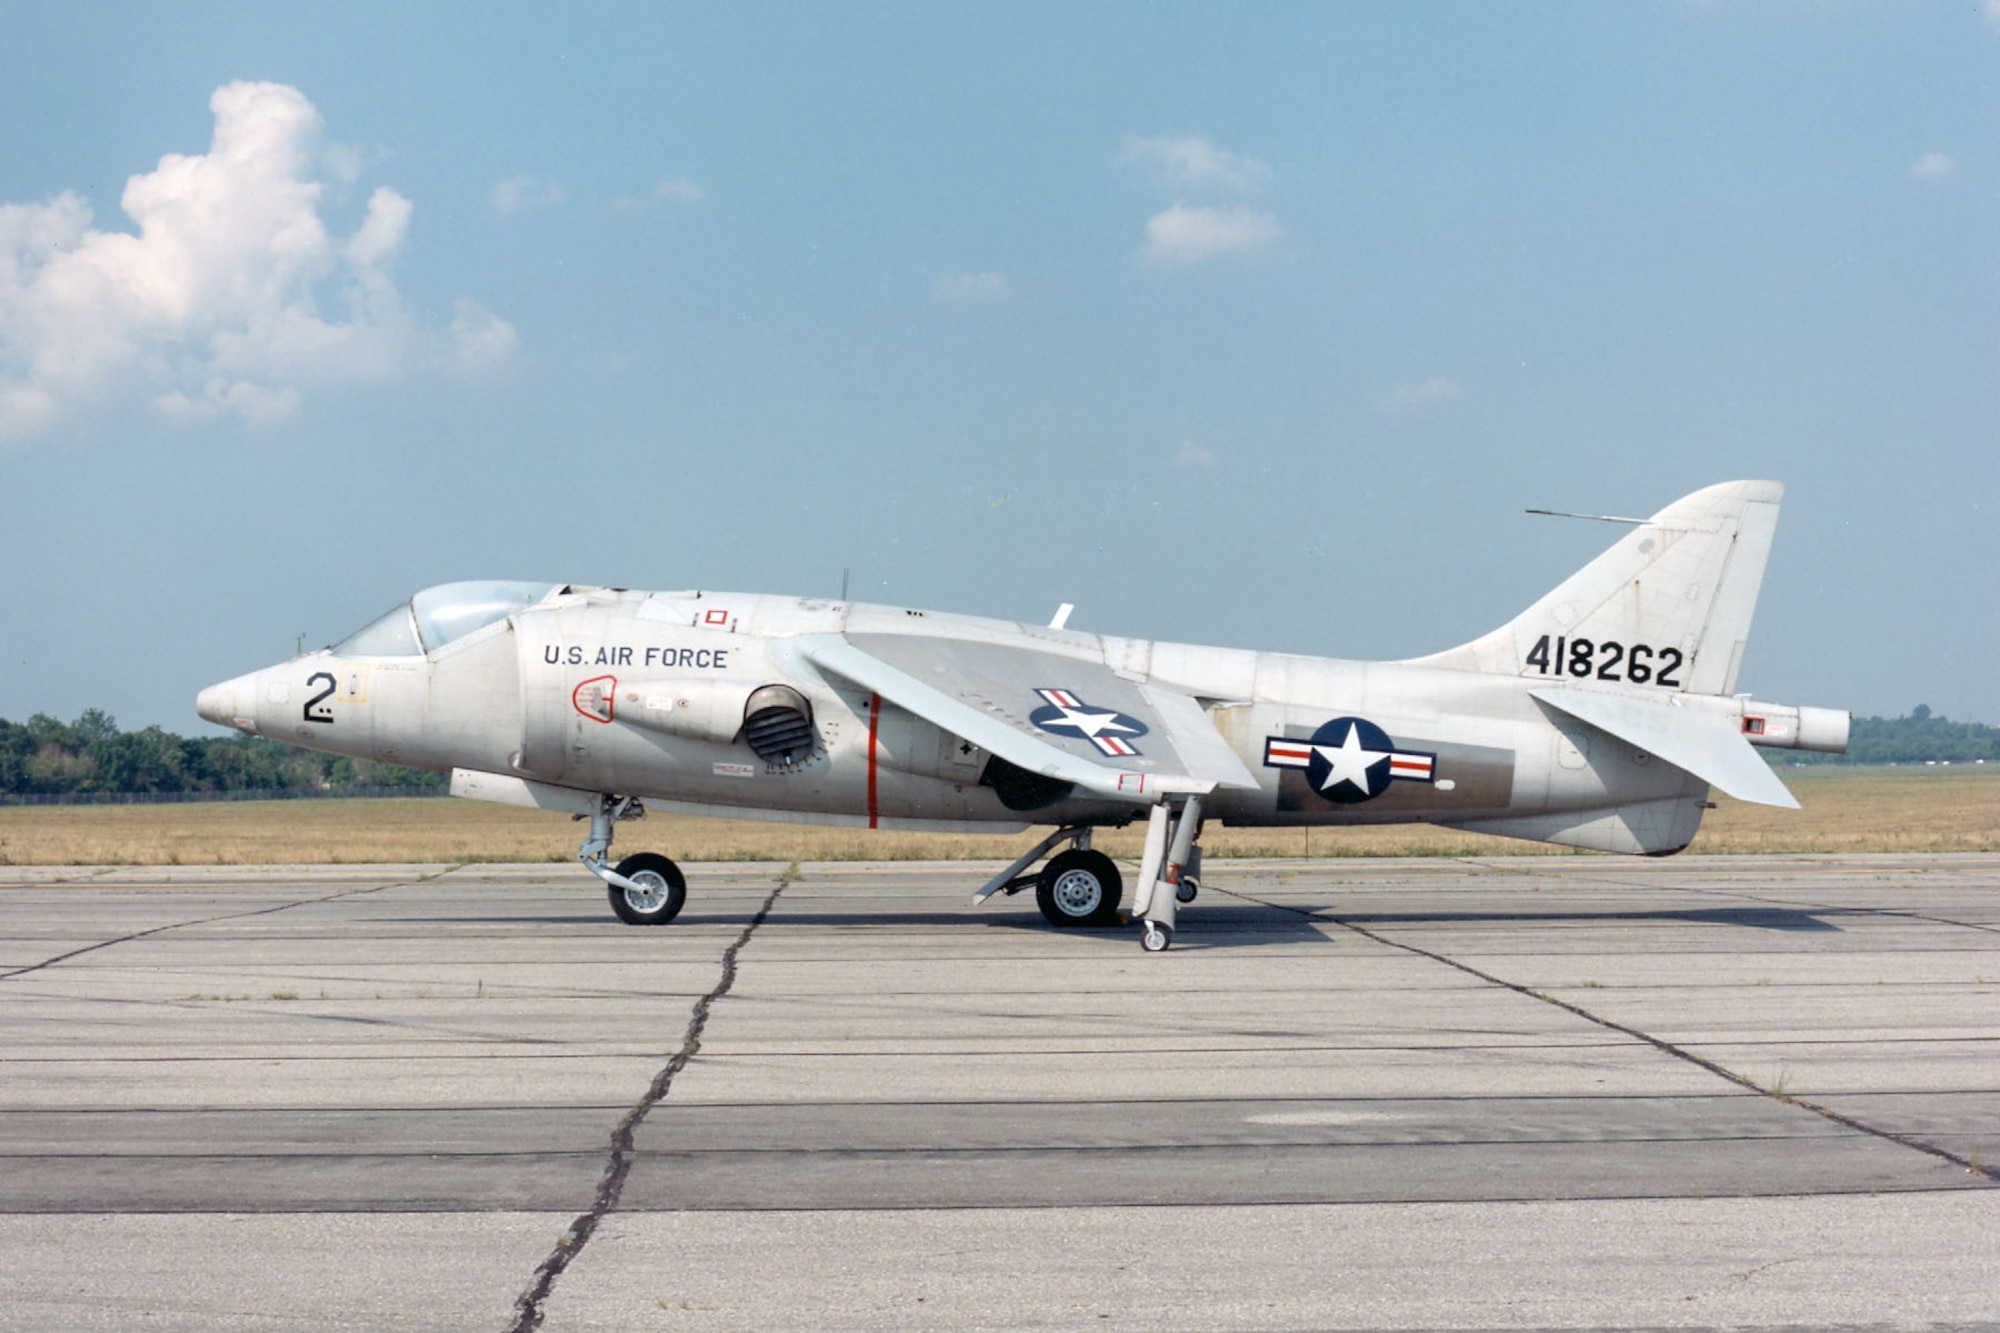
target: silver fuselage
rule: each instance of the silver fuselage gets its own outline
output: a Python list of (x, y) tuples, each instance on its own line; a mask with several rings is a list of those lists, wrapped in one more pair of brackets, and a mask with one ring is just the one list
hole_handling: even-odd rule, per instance
[[(1197, 698), (1259, 786), (1212, 791), (1207, 816), (1238, 827), (1429, 822), (1618, 851), (1675, 850), (1694, 837), (1709, 790), (1700, 779), (1537, 704), (1530, 678), (1392, 662), (1362, 662), (1123, 638), (946, 613), (769, 595), (573, 588), (425, 654), (342, 657), (329, 648), (204, 690), (203, 716), (261, 736), (348, 756), (425, 768), (507, 775), (564, 788), (638, 796), (658, 810), (894, 828), (1015, 830), (1030, 824), (1122, 824), (1145, 812), (1134, 804), (1073, 796), (1030, 810), (1010, 809), (983, 777), (990, 756), (915, 714), (814, 667), (791, 643), (805, 636), (919, 636), (1020, 647), (1108, 668), (1126, 679), (1158, 682)], [(1322, 800), (1297, 771), (1266, 763), (1273, 739), (1305, 737), (1335, 716), (1367, 717), (1402, 749), (1435, 757), (1432, 781), (1390, 783), (1366, 800)], [(744, 703), (754, 689), (786, 684), (810, 701), (815, 740), (808, 755), (784, 766), (759, 760), (742, 741)], [(1741, 715), (1741, 700), (1688, 697), (1689, 706)]]

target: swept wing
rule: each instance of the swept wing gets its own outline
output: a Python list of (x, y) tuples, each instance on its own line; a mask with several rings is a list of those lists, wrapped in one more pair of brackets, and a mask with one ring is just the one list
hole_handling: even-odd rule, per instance
[[(818, 636), (792, 641), (807, 660), (1030, 772), (1074, 784), (1081, 792), (1148, 805), (1164, 793), (1205, 793), (1219, 786), (1253, 788), (1260, 785), (1216, 730), (1199, 700), (1179, 690), (1119, 675), (1101, 662), (1011, 645), (930, 636), (857, 634)], [(1050, 695), (1073, 701), (1076, 724), (1037, 725), (1032, 716), (1069, 706), (1051, 703)], [(1133, 753), (1106, 753), (1093, 734), (1115, 739), (1106, 743)], [(1136, 720), (1144, 731), (1126, 730)]]

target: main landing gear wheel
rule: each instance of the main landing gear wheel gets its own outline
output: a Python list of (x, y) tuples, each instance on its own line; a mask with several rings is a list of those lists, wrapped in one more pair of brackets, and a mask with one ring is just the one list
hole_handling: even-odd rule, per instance
[(1146, 952), (1153, 953), (1163, 952), (1170, 947), (1174, 933), (1172, 927), (1147, 920), (1144, 925), (1141, 941), (1142, 947)]
[(1051, 858), (1039, 876), (1036, 887), (1036, 901), (1047, 922), (1060, 927), (1116, 925), (1122, 893), (1122, 876), (1109, 856), (1093, 850), (1072, 849)]
[(610, 904), (616, 914), (629, 925), (664, 925), (680, 913), (686, 898), (686, 883), (682, 872), (671, 859), (656, 853), (638, 853), (620, 862), (615, 872), (637, 886), (630, 888), (607, 884)]

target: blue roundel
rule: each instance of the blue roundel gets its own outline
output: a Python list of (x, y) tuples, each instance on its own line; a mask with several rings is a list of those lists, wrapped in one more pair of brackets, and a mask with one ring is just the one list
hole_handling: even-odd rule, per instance
[(1383, 729), (1360, 717), (1339, 717), (1320, 726), (1310, 738), (1311, 753), (1305, 772), (1312, 789), (1325, 799), (1340, 803), (1359, 803), (1382, 793), (1389, 785), (1395, 746)]
[(1131, 741), (1147, 734), (1149, 727), (1139, 719), (1115, 710), (1092, 707), (1067, 690), (1046, 687), (1035, 690), (1045, 703), (1029, 715), (1030, 724), (1053, 734), (1087, 740), (1105, 755), (1115, 757), (1137, 756), (1140, 752)]

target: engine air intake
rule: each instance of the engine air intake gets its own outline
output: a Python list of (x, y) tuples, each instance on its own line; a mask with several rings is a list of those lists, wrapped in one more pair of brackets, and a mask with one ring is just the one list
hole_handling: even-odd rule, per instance
[(802, 763), (812, 754), (814, 735), (810, 704), (798, 691), (784, 685), (768, 685), (755, 690), (746, 702), (744, 712), (743, 739), (758, 757), (772, 764), (787, 767)]

